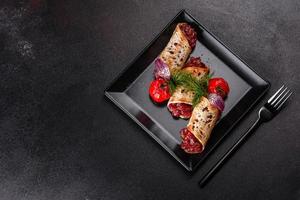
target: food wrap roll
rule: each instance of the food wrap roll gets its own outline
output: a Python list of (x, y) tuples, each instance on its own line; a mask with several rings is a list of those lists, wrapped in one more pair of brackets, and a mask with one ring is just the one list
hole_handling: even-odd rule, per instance
[(158, 58), (162, 60), (169, 68), (171, 72), (175, 70), (181, 69), (184, 65), (190, 54), (195, 45), (197, 36), (196, 37), (196, 33), (191, 26), (186, 23), (178, 23), (167, 45), (161, 53)]
[[(177, 86), (175, 90), (168, 102), (167, 106), (169, 110), (174, 117), (179, 117), (185, 119), (191, 118), (190, 117), (193, 109), (192, 107), (193, 103), (192, 102), (195, 94), (193, 91), (187, 90), (185, 87), (181, 86)], [(199, 80), (201, 79), (209, 73), (209, 69), (205, 64), (201, 62), (200, 58), (194, 58), (192, 57), (188, 62), (186, 65), (182, 70), (184, 72), (190, 73), (192, 76)]]
[(192, 133), (199, 142), (201, 143), (202, 147), (201, 152), (203, 151), (205, 147), (213, 129), (220, 116), (220, 112), (216, 107), (211, 104), (209, 100), (205, 97), (201, 97), (201, 99), (199, 103), (195, 106), (191, 117), (187, 126), (188, 131)]

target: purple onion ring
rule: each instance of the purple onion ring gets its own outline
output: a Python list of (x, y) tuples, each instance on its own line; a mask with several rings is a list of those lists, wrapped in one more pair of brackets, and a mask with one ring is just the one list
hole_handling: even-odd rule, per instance
[(219, 95), (218, 94), (210, 93), (208, 96), (208, 98), (209, 102), (219, 109), (222, 113), (224, 109), (224, 107), (225, 107), (223, 98)]
[(158, 78), (162, 78), (166, 80), (170, 80), (171, 74), (168, 66), (159, 58), (158, 57), (155, 61), (154, 75), (156, 79)]

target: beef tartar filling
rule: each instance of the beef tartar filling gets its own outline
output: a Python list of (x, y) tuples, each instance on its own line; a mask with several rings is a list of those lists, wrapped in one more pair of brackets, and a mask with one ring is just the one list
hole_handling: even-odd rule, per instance
[(189, 118), (191, 117), (193, 109), (192, 105), (187, 104), (183, 103), (170, 103), (168, 106), (169, 109), (172, 115), (172, 116), (176, 117)]
[(190, 57), (190, 58), (186, 64), (185, 64), (183, 68), (191, 67), (195, 67), (206, 68), (207, 66), (201, 61), (200, 57)]
[(184, 33), (188, 41), (188, 42), (192, 49), (195, 47), (197, 38), (197, 34), (193, 28), (189, 25), (185, 23), (184, 23), (180, 25), (180, 28)]
[(187, 128), (183, 128), (180, 132), (180, 133), (182, 140), (181, 147), (185, 152), (193, 154), (197, 153), (201, 153), (203, 149), (203, 147), (202, 145), (196, 138)]

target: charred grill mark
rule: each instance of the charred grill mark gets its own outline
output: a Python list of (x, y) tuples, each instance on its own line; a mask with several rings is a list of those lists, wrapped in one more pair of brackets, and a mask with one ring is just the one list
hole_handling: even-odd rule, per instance
[(208, 111), (208, 107), (204, 107), (202, 110), (203, 112)]

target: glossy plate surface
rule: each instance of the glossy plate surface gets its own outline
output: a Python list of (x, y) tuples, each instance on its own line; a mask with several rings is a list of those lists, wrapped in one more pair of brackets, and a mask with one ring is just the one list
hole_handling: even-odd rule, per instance
[[(182, 9), (166, 27), (135, 59), (105, 91), (105, 95), (120, 108), (140, 126), (189, 171), (193, 171), (230, 131), (233, 127), (262, 96), (268, 89), (270, 84), (253, 71), (249, 66), (238, 57), (202, 25), (198, 22), (189, 14)], [(191, 56), (200, 56), (203, 62), (209, 65), (214, 77), (220, 76), (227, 80), (230, 86), (230, 93), (225, 102), (225, 109), (219, 121), (215, 127), (205, 149), (201, 154), (193, 155), (186, 154), (180, 147), (180, 137), (179, 132), (189, 121), (180, 119), (177, 120), (173, 118), (167, 109), (166, 105), (160, 106), (154, 105), (151, 101), (148, 94), (149, 84), (153, 79), (154, 60), (161, 52), (168, 42), (178, 22), (188, 22), (197, 31), (198, 39), (196, 46)]]

